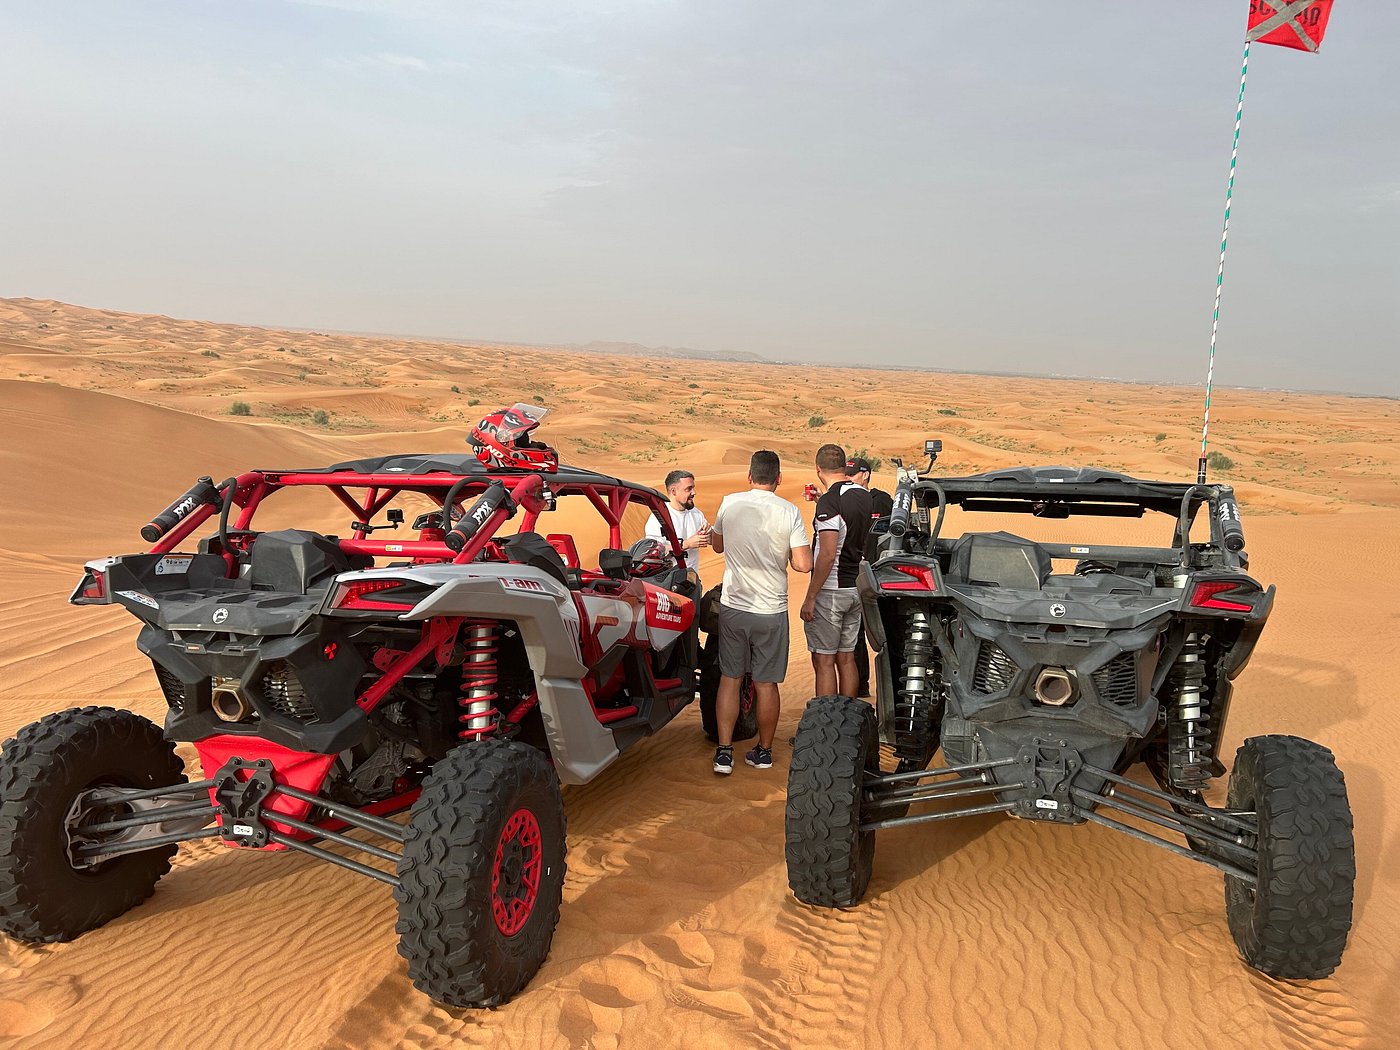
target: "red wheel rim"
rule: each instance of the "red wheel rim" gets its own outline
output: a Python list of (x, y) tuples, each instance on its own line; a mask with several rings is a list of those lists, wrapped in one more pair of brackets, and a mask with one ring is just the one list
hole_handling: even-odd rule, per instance
[(539, 890), (542, 867), (542, 837), (538, 820), (528, 809), (520, 808), (508, 819), (499, 839), (492, 871), (491, 903), (494, 920), (502, 935), (513, 936), (522, 929), (531, 915)]

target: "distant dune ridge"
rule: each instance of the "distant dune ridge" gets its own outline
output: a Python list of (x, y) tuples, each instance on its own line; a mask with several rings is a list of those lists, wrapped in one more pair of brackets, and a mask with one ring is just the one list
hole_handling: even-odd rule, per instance
[[(981, 1047), (1392, 1047), (1400, 1044), (1394, 1005), (1400, 937), (1400, 714), (1391, 697), (1400, 657), (1400, 402), (1381, 399), (1217, 389), (1211, 443), (1234, 464), (1215, 473), (1241, 495), (1254, 575), (1280, 589), (1275, 613), (1233, 699), (1226, 754), (1246, 736), (1279, 731), (1312, 737), (1334, 749), (1350, 787), (1359, 844), (1356, 923), (1341, 969), (1325, 982), (1271, 983), (1239, 963), (1224, 925), (1219, 875), (1102, 829), (1041, 827), (995, 818), (882, 832), (870, 897), (860, 908), (834, 913), (799, 906), (787, 891), (781, 841), (786, 745), (813, 682), (797, 629), (775, 769), (714, 778), (697, 715), (685, 715), (589, 786), (565, 789), (570, 841), (564, 912), (549, 962), (522, 996), (499, 1011), (442, 1011), (412, 990), (395, 947), (393, 899), (380, 885), (301, 857), (239, 855), (205, 843), (184, 848), (151, 902), (73, 943), (35, 948), (0, 938), (0, 1047), (406, 1047)], [(279, 330), (86, 309), (45, 300), (0, 299), (0, 737), (55, 708), (102, 702), (164, 716), (149, 662), (135, 650), (136, 620), (114, 609), (76, 609), (65, 604), (84, 559), (141, 549), (137, 528), (202, 473), (222, 477), (240, 468), (306, 466), (393, 452), (462, 450), (466, 429), (489, 409), (523, 399), (554, 408), (543, 430), (569, 462), (655, 484), (677, 464), (699, 476), (699, 505), (711, 518), (723, 494), (743, 487), (750, 452), (766, 446), (785, 457), (782, 494), (799, 502), (815, 446), (830, 440), (883, 459), (875, 482), (892, 489), (891, 456), (914, 459), (927, 435), (943, 438), (947, 471), (963, 473), (1022, 463), (1077, 463), (1177, 479), (1194, 478), (1202, 391), (1121, 383), (833, 369), (831, 392), (814, 395), (789, 365), (661, 355), (620, 343), (558, 350)], [(701, 574), (718, 580), (723, 558), (705, 551)]]

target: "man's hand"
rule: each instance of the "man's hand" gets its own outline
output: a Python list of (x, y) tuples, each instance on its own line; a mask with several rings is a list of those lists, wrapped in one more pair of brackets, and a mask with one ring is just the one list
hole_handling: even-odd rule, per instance
[(811, 622), (815, 616), (815, 595), (807, 597), (803, 603), (800, 610), (800, 618), (805, 622)]
[(690, 537), (683, 541), (682, 547), (686, 550), (690, 550), (711, 545), (711, 527), (707, 524)]

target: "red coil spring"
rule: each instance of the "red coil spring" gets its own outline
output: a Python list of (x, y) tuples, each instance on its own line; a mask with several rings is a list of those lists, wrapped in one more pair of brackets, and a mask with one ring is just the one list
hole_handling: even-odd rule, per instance
[(499, 623), (489, 620), (468, 620), (463, 625), (465, 658), (461, 670), (461, 682), (458, 704), (459, 740), (473, 740), (487, 736), (495, 731), (499, 712), (495, 706), (497, 699)]

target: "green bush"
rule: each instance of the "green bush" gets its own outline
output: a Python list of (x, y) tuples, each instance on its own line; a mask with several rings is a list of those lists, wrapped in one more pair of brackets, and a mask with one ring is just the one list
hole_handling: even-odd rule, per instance
[(453, 384), (450, 388), (452, 393), (457, 394), (461, 393), (459, 386)]
[(957, 410), (952, 408), (938, 408), (937, 414), (945, 416), (957, 416), (958, 414)]
[(869, 463), (872, 473), (878, 472), (884, 462), (882, 457), (871, 455), (866, 448), (861, 448), (853, 451), (850, 455), (850, 459), (864, 459)]
[(686, 415), (692, 415), (696, 414), (696, 410), (695, 406), (687, 406), (684, 411)]
[(824, 417), (820, 415), (813, 415), (809, 417), (808, 424), (809, 428), (818, 428), (824, 425), (826, 421)]
[(218, 353), (211, 349), (205, 349), (201, 351), (201, 356), (211, 358), (217, 358), (221, 356)]
[(468, 406), (476, 406), (480, 404), (480, 399), (472, 398), (467, 401)]
[(313, 415), (313, 423), (319, 426), (328, 426), (330, 422), (330, 417), (328, 412), (324, 409), (317, 409)]
[(1224, 454), (1218, 451), (1213, 450), (1208, 453), (1206, 458), (1208, 467), (1217, 470), (1231, 470), (1235, 465), (1233, 460)]
[(1159, 433), (1155, 436), (1154, 441), (1158, 443), (1163, 442), (1167, 436), (1165, 432)]
[(240, 401), (234, 401), (230, 409), (230, 414), (237, 416), (249, 416), (252, 414), (250, 404)]
[(688, 389), (699, 389), (699, 384), (694, 382), (687, 383)]

